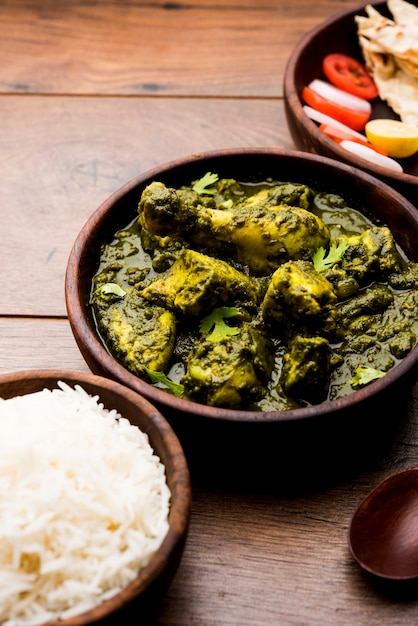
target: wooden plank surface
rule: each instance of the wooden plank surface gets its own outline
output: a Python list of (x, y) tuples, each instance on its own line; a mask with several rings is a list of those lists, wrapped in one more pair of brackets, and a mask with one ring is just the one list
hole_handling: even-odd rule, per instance
[(359, 5), (354, 1), (299, 2), (297, 8), (276, 0), (219, 2), (187, 0), (183, 2), (92, 1), (88, 2), (69, 0), (37, 2), (6, 0), (0, 6), (0, 24), (2, 35), (0, 43), (0, 93), (101, 94), (243, 96), (277, 97), (282, 95), (282, 77), (290, 49), (304, 33), (330, 15)]
[(0, 317), (0, 373), (12, 371), (39, 369), (66, 369), (78, 371), (90, 371), (77, 347), (69, 325), (66, 319), (57, 320), (29, 318), (18, 318)]
[[(126, 0), (1, 0), (0, 5), (0, 121), (0, 161), (2, 172), (0, 195), (1, 262), (0, 267), (0, 373), (36, 367), (88, 370), (73, 338), (66, 316), (63, 290), (66, 261), (74, 239), (88, 216), (117, 188), (141, 172), (160, 163), (195, 152), (237, 146), (293, 147), (285, 121), (282, 93), (283, 74), (289, 54), (303, 34), (331, 15), (360, 6), (358, 0), (215, 0), (173, 2)], [(353, 457), (341, 473), (331, 464), (316, 482), (312, 475), (297, 481), (293, 472), (282, 472), (267, 483), (261, 467), (255, 467), (250, 481), (240, 479), (240, 466), (221, 454), (215, 471), (191, 458), (193, 497), (191, 527), (183, 559), (157, 615), (158, 626), (416, 626), (418, 611), (418, 595), (412, 586), (388, 586), (366, 576), (351, 558), (347, 544), (348, 524), (358, 503), (379, 482), (393, 472), (418, 463), (418, 384), (392, 416), (390, 407), (377, 416), (383, 423), (366, 441), (363, 429), (358, 434), (363, 454), (349, 448), (345, 452)]]
[(156, 165), (191, 153), (220, 148), (246, 146), (293, 147), (285, 122), (282, 103), (275, 100), (241, 99), (236, 100), (164, 99), (29, 97), (7, 96), (0, 99), (0, 118), (7, 121), (0, 137), (0, 157), (2, 165), (2, 184), (0, 188), (0, 201), (5, 217), (2, 233), (2, 262), (0, 266), (0, 281), (8, 287), (0, 290), (0, 312), (7, 315), (65, 315), (63, 285), (67, 258), (75, 238), (89, 215), (115, 190), (138, 174)]
[[(411, 393), (404, 417), (397, 415), (390, 429), (391, 435), (370, 449), (366, 459), (340, 477), (330, 465), (330, 476), (313, 485), (303, 478), (293, 487), (295, 476), (289, 475), (284, 482), (278, 479), (276, 488), (257, 475), (250, 486), (240, 483), (232, 485), (228, 474), (192, 471), (193, 502), (190, 532), (181, 564), (159, 610), (156, 622), (157, 626), (198, 624), (202, 626), (264, 626), (268, 624), (350, 626), (415, 625), (418, 598), (414, 588), (385, 585), (364, 575), (349, 555), (347, 539), (350, 517), (359, 503), (376, 484), (393, 472), (418, 464), (418, 384)], [(4, 319), (0, 320), (0, 371), (38, 368), (66, 368), (87, 371), (66, 320)], [(392, 418), (382, 414), (382, 420)]]
[[(182, 561), (158, 611), (156, 625), (243, 626), (301, 626), (358, 626), (412, 626), (416, 624), (418, 601), (415, 586), (390, 586), (366, 576), (354, 562), (348, 551), (347, 536), (350, 519), (356, 507), (372, 488), (390, 474), (418, 463), (418, 384), (410, 394), (406, 411), (391, 421), (390, 435), (381, 440), (376, 432), (376, 445), (371, 447), (364, 460), (353, 459), (353, 467), (347, 467), (342, 475), (336, 474), (333, 465), (329, 469), (329, 476), (312, 485), (308, 477), (299, 479), (294, 474), (268, 482), (254, 467), (255, 478), (250, 485), (230, 478), (227, 460), (217, 457), (217, 462), (225, 463), (225, 473), (206, 472), (192, 464), (193, 501), (190, 531)], [(61, 367), (86, 371), (86, 367), (79, 353), (66, 320), (7, 319), (0, 319), (0, 371)], [(391, 420), (390, 415), (382, 415), (382, 420)]]

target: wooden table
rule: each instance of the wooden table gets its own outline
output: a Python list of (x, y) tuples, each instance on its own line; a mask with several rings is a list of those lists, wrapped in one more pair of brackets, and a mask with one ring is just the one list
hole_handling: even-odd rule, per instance
[[(357, 0), (234, 0), (166, 2), (159, 0), (148, 2), (105, 0), (0, 0), (0, 150), (1, 178), (0, 193), (1, 243), (0, 326), (1, 372), (37, 367), (88, 370), (74, 340), (67, 321), (63, 290), (66, 262), (73, 241), (89, 214), (113, 191), (140, 172), (177, 157), (204, 150), (241, 146), (293, 147), (285, 122), (282, 81), (288, 55), (304, 33), (331, 15), (358, 6)], [(352, 513), (369, 490), (391, 473), (418, 463), (418, 386), (406, 397), (406, 407), (397, 411), (391, 433), (380, 446), (371, 444), (362, 461), (347, 466), (342, 474), (330, 469), (320, 482), (301, 481), (296, 485), (282, 475), (275, 489), (255, 482), (238, 485), (193, 473), (193, 505), (190, 532), (182, 562), (158, 612), (157, 623), (162, 626), (284, 626), (289, 625), (348, 626), (415, 625), (418, 621), (418, 587), (384, 585), (366, 576), (349, 555), (346, 538)]]

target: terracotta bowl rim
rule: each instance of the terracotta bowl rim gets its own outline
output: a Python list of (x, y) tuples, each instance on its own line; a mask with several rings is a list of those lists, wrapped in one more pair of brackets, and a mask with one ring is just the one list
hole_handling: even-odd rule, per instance
[[(134, 390), (117, 381), (89, 372), (85, 372), (68, 369), (53, 369), (39, 368), (0, 373), (0, 399), (3, 385), (16, 384), (20, 381), (32, 381), (39, 382), (39, 390), (48, 385), (51, 380), (64, 381), (71, 385), (90, 385), (97, 389), (97, 394), (100, 400), (100, 390), (106, 390), (117, 398), (122, 396), (146, 415), (152, 424), (161, 434), (162, 445), (172, 462), (171, 474), (175, 489), (172, 493), (172, 506), (169, 514), (174, 516), (169, 521), (169, 527), (166, 535), (161, 544), (147, 565), (140, 570), (136, 578), (114, 596), (88, 610), (68, 618), (48, 622), (48, 626), (86, 626), (111, 615), (142, 596), (160, 577), (164, 575), (181, 552), (188, 533), (191, 511), (191, 488), (189, 468), (182, 446), (176, 434), (162, 413), (146, 398)], [(153, 434), (147, 432), (152, 446)]]
[(253, 157), (257, 155), (299, 159), (326, 166), (362, 180), (368, 184), (380, 188), (393, 196), (418, 223), (418, 212), (409, 200), (388, 184), (366, 172), (344, 162), (339, 162), (327, 157), (301, 151), (278, 148), (256, 148), (252, 147), (205, 151), (181, 157), (144, 171), (126, 183), (110, 195), (89, 217), (80, 231), (72, 247), (68, 261), (65, 280), (65, 296), (69, 321), (77, 343), (84, 357), (93, 370), (89, 357), (93, 356), (95, 363), (100, 363), (101, 374), (118, 380), (160, 406), (191, 416), (229, 422), (268, 423), (296, 421), (322, 417), (347, 408), (352, 408), (377, 395), (406, 374), (418, 364), (418, 343), (407, 356), (383, 377), (344, 397), (301, 408), (285, 410), (260, 412), (212, 407), (195, 402), (178, 398), (149, 384), (132, 374), (113, 358), (102, 343), (97, 333), (86, 320), (85, 309), (85, 302), (81, 302), (75, 278), (81, 253), (88, 245), (90, 237), (99, 231), (106, 219), (109, 208), (131, 191), (168, 172), (173, 168), (186, 167), (198, 160), (202, 161), (215, 158), (230, 158), (243, 155)]
[[(418, 187), (418, 176), (402, 172), (398, 172), (353, 155), (321, 132), (315, 122), (309, 118), (303, 110), (303, 104), (297, 90), (294, 79), (296, 66), (301, 53), (307, 45), (328, 27), (351, 15), (364, 12), (365, 3), (354, 9), (348, 9), (331, 16), (321, 23), (303, 35), (293, 50), (287, 62), (283, 81), (284, 89), (284, 97), (287, 105), (303, 128), (304, 132), (314, 137), (319, 144), (323, 144), (329, 152), (334, 154), (336, 159), (340, 159), (355, 167), (363, 169), (368, 172), (373, 171), (376, 175), (402, 183)], [(375, 7), (382, 6), (388, 6), (386, 2), (371, 1), (369, 4)]]

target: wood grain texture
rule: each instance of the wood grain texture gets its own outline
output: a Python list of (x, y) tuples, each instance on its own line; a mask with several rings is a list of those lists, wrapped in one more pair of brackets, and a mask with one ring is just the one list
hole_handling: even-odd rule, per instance
[(68, 254), (79, 231), (90, 214), (115, 190), (140, 173), (158, 164), (192, 153), (227, 147), (260, 146), (289, 148), (293, 146), (285, 124), (282, 102), (274, 100), (162, 99), (35, 97), (0, 97), (0, 118), (8, 121), (0, 136), (0, 159), (2, 163), (2, 184), (0, 188), (0, 200), (7, 228), (2, 228), (2, 262), (0, 266), (0, 282), (9, 288), (0, 290), (0, 312), (9, 315), (65, 315), (63, 284)]
[(225, 96), (276, 97), (282, 95), (282, 78), (290, 47), (308, 30), (332, 13), (357, 6), (356, 1), (311, 3), (307, 0), (299, 3), (296, 12), (292, 5), (272, 0), (260, 2), (194, 2), (190, 0), (182, 2), (89, 1), (31, 2), (7, 0), (0, 8), (0, 24), (2, 35), (0, 46), (0, 93), (104, 94)]
[(69, 325), (66, 319), (59, 320), (26, 318), (16, 318), (0, 317), (0, 373), (32, 369), (64, 369), (88, 372), (89, 370), (75, 342)]
[[(389, 475), (406, 467), (418, 464), (418, 384), (412, 391), (403, 417), (399, 416), (383, 446), (372, 448), (360, 467), (347, 468), (344, 476), (337, 476), (331, 466), (328, 478), (310, 487), (303, 479), (297, 485), (284, 488), (282, 481), (276, 490), (260, 479), (250, 486), (240, 483), (232, 487), (227, 478), (192, 471), (193, 493), (191, 525), (184, 555), (178, 571), (162, 602), (156, 621), (157, 626), (197, 624), (203, 626), (264, 626), (268, 624), (350, 626), (378, 626), (382, 623), (398, 626), (412, 626), (416, 623), (417, 599), (415, 591), (407, 587), (389, 587), (364, 575), (349, 554), (347, 540), (350, 519), (359, 503), (375, 485)], [(66, 320), (4, 319), (0, 320), (1, 371), (57, 366), (87, 371), (73, 339)]]
[[(173, 619), (171, 614), (173, 602), (189, 620), (188, 624), (260, 626), (282, 624), (287, 626), (361, 624), (372, 626), (413, 624), (418, 600), (400, 591), (387, 592), (366, 578), (349, 554), (346, 540), (348, 529), (346, 510), (354, 510), (361, 494), (349, 483), (339, 485), (338, 490), (329, 490), (288, 499), (280, 495), (260, 496), (240, 496), (206, 488), (195, 492), (195, 502), (192, 514), (191, 532), (182, 563), (167, 595), (157, 621), (159, 626), (168, 623), (182, 624), (180, 613)], [(207, 531), (217, 522), (222, 539)], [(201, 610), (211, 601), (211, 613)]]
[[(0, 160), (2, 171), (0, 196), (1, 261), (0, 266), (0, 372), (39, 368), (88, 370), (69, 328), (64, 301), (64, 273), (70, 248), (83, 223), (96, 207), (125, 182), (153, 166), (194, 152), (234, 146), (293, 147), (284, 116), (282, 81), (288, 55), (304, 33), (331, 15), (360, 6), (359, 0), (215, 0), (187, 0), (180, 2), (121, 0), (1, 0), (0, 5), (0, 120)], [(401, 407), (397, 398), (382, 416), (382, 425), (360, 459), (355, 456), (339, 473), (332, 465), (319, 482), (284, 474), (267, 483), (256, 467), (251, 484), (240, 478), (239, 468), (233, 467), (214, 450), (215, 470), (193, 464), (193, 493), (191, 527), (183, 559), (158, 613), (156, 626), (416, 626), (418, 599), (415, 587), (386, 585), (363, 574), (348, 552), (347, 533), (352, 513), (370, 490), (390, 474), (418, 463), (418, 385), (414, 386)], [(393, 427), (383, 432), (387, 420)]]

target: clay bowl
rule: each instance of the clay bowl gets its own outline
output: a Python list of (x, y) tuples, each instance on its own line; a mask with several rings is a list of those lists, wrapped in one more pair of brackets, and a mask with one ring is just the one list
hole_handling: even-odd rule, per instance
[(56, 626), (84, 626), (97, 622), (110, 623), (118, 623), (129, 615), (132, 610), (152, 618), (158, 608), (163, 595), (177, 568), (182, 555), (188, 531), (191, 501), (189, 469), (180, 443), (171, 427), (158, 410), (151, 405), (146, 399), (117, 382), (88, 373), (60, 370), (31, 370), (0, 375), (0, 397), (5, 399), (36, 392), (46, 388), (51, 389), (57, 387), (57, 381), (62, 381), (73, 387), (78, 383), (90, 395), (97, 396), (107, 409), (115, 409), (122, 415), (148, 435), (150, 444), (166, 468), (166, 479), (172, 495), (168, 533), (159, 548), (145, 567), (139, 571), (137, 577), (125, 588), (116, 595), (90, 610), (76, 616), (47, 623)]
[[(368, 172), (391, 185), (416, 204), (418, 196), (418, 154), (406, 159), (399, 160), (405, 170), (400, 173), (370, 162), (350, 153), (320, 131), (318, 124), (311, 120), (304, 111), (301, 96), (302, 89), (315, 78), (326, 79), (322, 72), (322, 60), (329, 53), (343, 53), (363, 61), (356, 34), (355, 15), (364, 15), (363, 6), (355, 10), (345, 11), (329, 18), (329, 19), (304, 35), (293, 51), (286, 66), (283, 86), (284, 90), (285, 110), (289, 129), (294, 142), (298, 149), (327, 156), (347, 163)], [(377, 98), (372, 103), (372, 118), (400, 119), (384, 102)], [(371, 3), (380, 12), (390, 17), (386, 4), (382, 2), (376, 3)]]
[[(292, 449), (292, 445), (286, 445), (285, 431), (295, 438), (297, 446), (303, 441), (309, 455), (314, 454), (318, 463), (317, 449), (313, 453), (310, 437), (318, 432), (318, 422), (325, 421), (327, 439), (321, 438), (328, 450), (335, 450), (337, 456), (337, 441), (346, 441), (347, 431), (342, 426), (343, 415), (350, 417), (350, 431), (357, 437), (354, 420), (365, 416), (361, 429), (364, 434), (366, 424), (372, 422), (378, 402), (400, 385), (409, 385), (416, 377), (418, 361), (417, 347), (396, 367), (384, 377), (343, 398), (293, 410), (264, 412), (216, 408), (176, 397), (148, 383), (131, 373), (112, 356), (103, 344), (97, 331), (89, 302), (92, 278), (97, 268), (101, 244), (112, 240), (115, 232), (132, 221), (137, 214), (137, 204), (143, 188), (155, 179), (175, 187), (199, 178), (208, 171), (219, 173), (220, 177), (262, 181), (269, 177), (286, 181), (305, 183), (319, 189), (341, 193), (356, 208), (368, 207), (372, 218), (388, 224), (405, 253), (413, 259), (418, 259), (418, 212), (406, 199), (382, 182), (357, 169), (317, 155), (274, 149), (247, 149), (218, 151), (193, 155), (155, 168), (140, 175), (117, 191), (94, 212), (82, 228), (69, 255), (65, 285), (67, 311), (74, 337), (89, 367), (95, 372), (118, 381), (140, 393), (159, 407), (175, 429), (188, 453), (202, 455), (207, 441), (212, 437), (218, 453), (222, 449), (229, 458), (233, 452), (254, 455), (258, 449), (263, 458), (268, 456), (264, 452), (269, 442), (273, 444), (275, 460), (279, 457), (279, 445), (283, 442), (283, 454)], [(301, 434), (302, 422), (310, 433)]]

